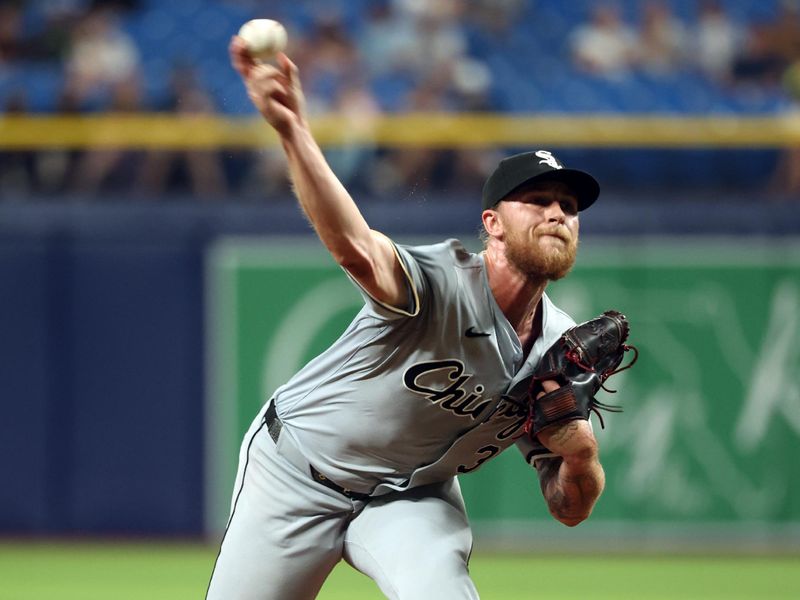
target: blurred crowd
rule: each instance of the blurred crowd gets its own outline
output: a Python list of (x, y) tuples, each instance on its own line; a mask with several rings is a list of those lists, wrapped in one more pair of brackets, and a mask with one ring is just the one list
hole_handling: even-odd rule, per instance
[(633, 71), (640, 70), (657, 76), (683, 71), (695, 71), (714, 81), (727, 85), (755, 85), (761, 87), (781, 87), (788, 71), (800, 58), (800, 3), (792, 1), (780, 2), (776, 15), (768, 20), (755, 20), (743, 24), (735, 22), (726, 11), (723, 1), (707, 0), (698, 3), (697, 19), (691, 23), (685, 23), (676, 17), (668, 2), (643, 2), (638, 28), (626, 23), (617, 4), (600, 4), (593, 10), (590, 21), (578, 27), (572, 35), (573, 59), (580, 68), (588, 72), (614, 78), (623, 78)]
[[(176, 0), (174, 17), (203, 29), (180, 39), (162, 26), (169, 14), (147, 0), (3, 0), (0, 9), (0, 95), (4, 114), (50, 112), (59, 114), (161, 112), (203, 114), (248, 112), (246, 97), (224, 58), (226, 41), (244, 19), (261, 15), (281, 19), (290, 30), (290, 53), (300, 69), (311, 114), (337, 112), (358, 128), (376, 114), (403, 111), (558, 111), (561, 92), (550, 72), (613, 86), (644, 77), (645, 81), (699, 79), (723, 98), (740, 94), (770, 98), (764, 105), (780, 111), (800, 104), (800, 0), (780, 0), (768, 17), (743, 21), (731, 14), (725, 1), (700, 1), (692, 19), (680, 18), (669, 1), (583, 3), (582, 19), (571, 19), (570, 2), (555, 11), (551, 2), (528, 0), (364, 0), (353, 2), (222, 0)], [(4, 150), (0, 139), (0, 199), (74, 195), (99, 199), (168, 197), (181, 194), (212, 200), (266, 198), (288, 192), (281, 152), (272, 149), (203, 151), (92, 149), (21, 151)], [(326, 151), (334, 168), (352, 192), (374, 197), (442, 188), (474, 194), (499, 157), (495, 150), (398, 149), (355, 144)], [(786, 150), (771, 184), (785, 191), (800, 193), (800, 150)], [(524, 24), (536, 19), (560, 19), (565, 34), (551, 40), (525, 32)], [(189, 17), (216, 5), (225, 9), (229, 22)], [(211, 50), (207, 61), (183, 52), (203, 38)], [(565, 97), (566, 108), (603, 111), (610, 106), (573, 104)], [(616, 110), (636, 109), (627, 97)], [(27, 70), (38, 72), (38, 79), (25, 79)], [(547, 98), (552, 104), (537, 106), (536, 98)], [(42, 93), (49, 72), (54, 83)]]

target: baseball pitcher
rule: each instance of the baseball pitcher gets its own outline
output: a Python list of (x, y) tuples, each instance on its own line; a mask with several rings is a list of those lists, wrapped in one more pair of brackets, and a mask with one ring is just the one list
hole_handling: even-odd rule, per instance
[(593, 397), (606, 378), (620, 369), (628, 331), (626, 317), (612, 310), (579, 326), (544, 293), (548, 282), (564, 277), (574, 263), (578, 243), (579, 213), (597, 200), (600, 187), (590, 174), (567, 168), (548, 150), (529, 152), (503, 159), (484, 186), (482, 200), (484, 252), (470, 254), (457, 239), (422, 247), (401, 246), (370, 227), (326, 162), (308, 127), (297, 68), (283, 52), (275, 65), (255, 63), (240, 38), (232, 38), (230, 56), (255, 106), (279, 135), (297, 198), (323, 244), (363, 295), (364, 306), (338, 340), (273, 393), (254, 420), (243, 441), (229, 519), (206, 598), (291, 600), (314, 598), (334, 566), (342, 559), (374, 580), (387, 597), (395, 599), (458, 599), (479, 598), (467, 568), (473, 540), (456, 476), (474, 471), (513, 444), (538, 473), (542, 493), (553, 517), (571, 527), (587, 518), (604, 487), (604, 475), (588, 414), (602, 407)]

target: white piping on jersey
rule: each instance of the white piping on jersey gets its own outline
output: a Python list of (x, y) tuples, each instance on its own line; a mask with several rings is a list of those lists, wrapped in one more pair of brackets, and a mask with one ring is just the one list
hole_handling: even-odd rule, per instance
[(345, 271), (352, 281), (373, 301), (385, 309), (398, 314), (409, 317), (416, 317), (419, 313), (421, 308), (416, 285), (404, 261), (399, 253), (396, 245), (392, 241), (392, 248), (395, 255), (400, 264), (406, 279), (406, 282), (411, 293), (413, 303), (412, 312), (407, 311), (401, 308), (393, 306), (380, 300), (375, 297), (367, 290), (345, 269)]

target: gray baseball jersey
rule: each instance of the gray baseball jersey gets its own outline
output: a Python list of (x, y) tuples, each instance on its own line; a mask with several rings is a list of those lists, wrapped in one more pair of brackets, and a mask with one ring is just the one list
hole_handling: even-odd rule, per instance
[(275, 393), (277, 410), (297, 448), (322, 473), (344, 487), (376, 495), (443, 480), (456, 474), (470, 472), (511, 444), (520, 433), (527, 415), (527, 390), (532, 370), (545, 350), (574, 322), (544, 295), (542, 333), (524, 362), (519, 339), (496, 303), (490, 289), (482, 256), (467, 252), (458, 240), (422, 247), (397, 247), (409, 280), (411, 302), (406, 311), (389, 308), (362, 292), (367, 303), (340, 338), (325, 352), (310, 363)]
[[(468, 252), (456, 239), (429, 246), (396, 248), (407, 277), (410, 302), (404, 310), (388, 307), (362, 291), (366, 304), (339, 339), (277, 390), (253, 423), (242, 445), (229, 522), (209, 587), (208, 598), (314, 598), (328, 573), (341, 558), (374, 579), (388, 598), (478, 598), (467, 569), (472, 540), (456, 476), (473, 471), (515, 442), (526, 457), (531, 447), (520, 435), (528, 414), (527, 392), (531, 374), (542, 355), (574, 321), (543, 295), (542, 332), (525, 358), (517, 335), (494, 300), (482, 256)], [(372, 496), (371, 500), (342, 495), (341, 488)], [(319, 482), (334, 482), (340, 491)]]

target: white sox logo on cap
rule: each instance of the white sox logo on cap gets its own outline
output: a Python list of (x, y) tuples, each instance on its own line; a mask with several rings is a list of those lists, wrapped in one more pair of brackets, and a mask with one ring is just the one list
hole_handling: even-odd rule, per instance
[(548, 150), (541, 150), (525, 152), (502, 159), (495, 170), (485, 182), (482, 195), (482, 209), (491, 209), (522, 184), (533, 181), (560, 181), (567, 184), (578, 197), (578, 210), (583, 210), (595, 202), (600, 192), (598, 183), (590, 174), (574, 169), (568, 168)]
[(562, 169), (563, 165), (554, 157), (550, 151), (544, 150), (540, 150), (535, 152), (535, 156), (542, 159), (538, 164), (546, 164), (550, 166), (555, 169)]

